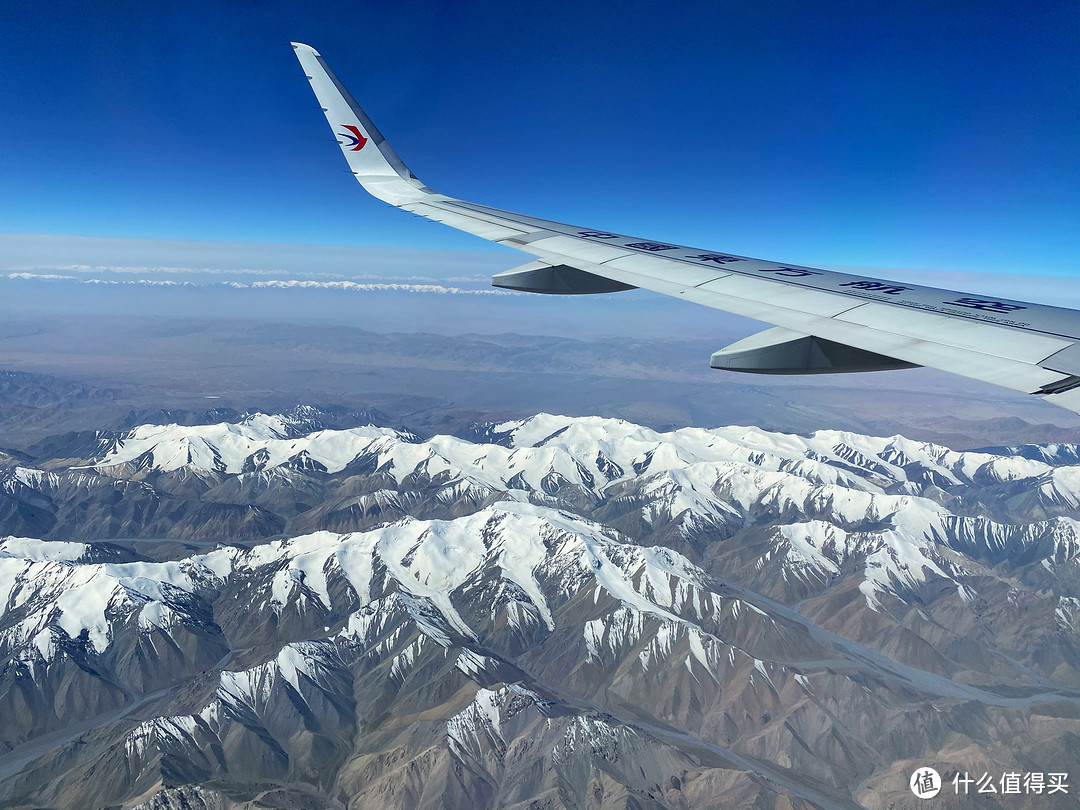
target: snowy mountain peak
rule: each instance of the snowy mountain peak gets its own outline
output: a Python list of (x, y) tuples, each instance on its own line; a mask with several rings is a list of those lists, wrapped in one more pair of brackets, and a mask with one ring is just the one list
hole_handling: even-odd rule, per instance
[(722, 789), (733, 804), (768, 807), (857, 806), (850, 784), (905, 785), (912, 756), (947, 761), (989, 738), (997, 752), (1071, 751), (1080, 678), (1080, 523), (1076, 521), (1080, 468), (1068, 449), (960, 452), (927, 443), (826, 431), (803, 437), (738, 426), (660, 432), (617, 420), (549, 415), (477, 428), (467, 438), (330, 424), (321, 413), (296, 412), (198, 425), (147, 425), (56, 450), (56, 456), (0, 470), (0, 613), (0, 743), (0, 803), (28, 806), (130, 806), (160, 788), (171, 806), (221, 806), (216, 785), (237, 797), (266, 796), (283, 806), (400, 807), (402, 791), (435, 784), (433, 805), (524, 803), (544, 794), (572, 806), (651, 802), (650, 806), (707, 806)]

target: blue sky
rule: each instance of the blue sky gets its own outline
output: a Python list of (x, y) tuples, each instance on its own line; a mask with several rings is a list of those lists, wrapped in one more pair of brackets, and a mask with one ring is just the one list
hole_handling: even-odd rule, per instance
[(295, 39), (315, 45), (421, 179), (440, 191), (484, 203), (592, 227), (806, 264), (1077, 275), (1080, 234), (1080, 7), (1074, 2), (982, 2), (777, 2), (646, 3), (235, 3), (4, 3), (0, 14), (10, 44), (0, 57), (0, 184), (0, 231), (16, 233), (423, 248), (429, 250), (500, 251), (470, 236), (406, 216), (366, 196), (350, 177), (287, 42)]

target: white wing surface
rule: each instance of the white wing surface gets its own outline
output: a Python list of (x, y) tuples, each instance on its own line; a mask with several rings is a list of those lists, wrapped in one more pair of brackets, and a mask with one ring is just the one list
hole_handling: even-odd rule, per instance
[(416, 178), (312, 47), (293, 42), (295, 52), (354, 175), (368, 192), (391, 205), (530, 254), (538, 260), (493, 277), (494, 286), (550, 294), (589, 294), (643, 288), (776, 325), (714, 353), (711, 366), (734, 371), (782, 374), (828, 373), (928, 366), (1045, 397), (1049, 402), (1080, 413), (1080, 311), (847, 274), (655, 241), (555, 222), (466, 202), (433, 191)]

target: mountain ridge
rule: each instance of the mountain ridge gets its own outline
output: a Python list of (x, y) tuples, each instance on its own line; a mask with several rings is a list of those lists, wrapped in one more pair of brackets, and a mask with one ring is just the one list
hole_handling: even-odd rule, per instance
[(740, 427), (659, 432), (620, 420), (542, 415), (428, 439), (386, 427), (325, 425), (310, 411), (204, 425), (142, 425), (39, 458), (0, 469), (0, 535), (33, 522), (50, 527), (46, 539), (10, 536), (0, 542), (0, 645), (8, 727), (0, 760), (0, 800), (11, 806), (165, 806), (174, 799), (224, 807), (295, 806), (325, 807), (502, 806), (688, 807), (716, 801), (772, 807), (907, 807), (907, 776), (919, 762), (959, 768), (971, 758), (1002, 768), (1023, 768), (1049, 752), (1039, 740), (1056, 739), (1055, 770), (1077, 766), (1075, 706), (1080, 693), (1080, 526), (1075, 519), (1075, 447), (961, 453), (939, 445), (828, 430), (804, 437)]

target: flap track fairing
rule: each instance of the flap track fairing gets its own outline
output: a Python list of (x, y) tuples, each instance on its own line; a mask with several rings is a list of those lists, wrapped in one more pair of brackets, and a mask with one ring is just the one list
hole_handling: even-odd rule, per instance
[(607, 293), (635, 289), (635, 287), (593, 274), (568, 265), (551, 265), (542, 261), (535, 261), (493, 276), (492, 285), (501, 288), (534, 293), (568, 295), (595, 294)]
[(859, 348), (782, 328), (775, 328), (761, 332), (730, 345), (711, 355), (711, 368), (751, 373), (792, 375), (860, 372), (914, 368), (918, 365)]

